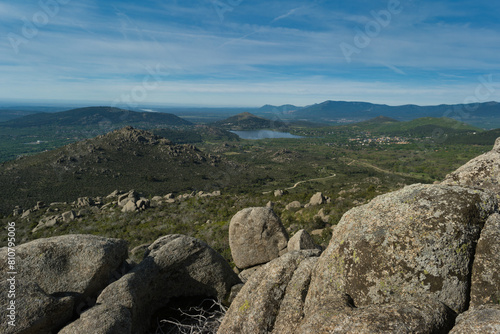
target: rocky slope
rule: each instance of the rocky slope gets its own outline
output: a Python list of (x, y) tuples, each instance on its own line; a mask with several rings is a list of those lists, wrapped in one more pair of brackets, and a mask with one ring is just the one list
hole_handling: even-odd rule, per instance
[(8, 214), (17, 205), (25, 208), (34, 206), (37, 201), (52, 202), (68, 202), (83, 196), (101, 196), (116, 189), (134, 189), (146, 194), (163, 193), (165, 188), (179, 191), (194, 190), (199, 191), (219, 189), (227, 185), (228, 178), (236, 172), (235, 167), (216, 156), (203, 153), (193, 145), (176, 145), (165, 139), (146, 131), (125, 127), (102, 136), (68, 145), (59, 149), (0, 164), (0, 183), (2, 187), (2, 200), (0, 204), (0, 214)]

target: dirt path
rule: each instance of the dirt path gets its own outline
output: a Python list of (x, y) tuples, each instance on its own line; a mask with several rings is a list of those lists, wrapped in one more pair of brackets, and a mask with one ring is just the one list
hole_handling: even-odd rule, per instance
[(334, 174), (332, 175), (327, 177), (312, 179), (300, 181), (296, 183), (291, 187), (287, 188), (284, 189), (286, 190), (290, 190), (295, 188), (301, 184), (304, 183), (308, 182), (321, 181), (326, 180), (331, 178), (336, 177), (336, 174)]
[[(360, 166), (371, 168), (383, 173), (397, 175), (405, 177), (417, 178), (419, 177), (414, 175), (398, 172), (396, 172), (388, 170), (383, 169), (379, 167), (366, 162), (353, 159), (349, 159), (352, 161), (347, 164), (349, 165), (356, 164)], [(336, 177), (336, 174), (333, 174), (327, 177), (326, 177), (311, 179), (300, 181), (296, 183), (291, 187), (286, 188), (283, 190), (290, 190), (295, 188), (301, 184), (308, 182), (322, 181)], [(263, 194), (267, 194), (272, 192), (273, 191), (268, 191), (263, 193)]]
[[(308, 182), (321, 181), (326, 180), (337, 176), (334, 174), (327, 177), (311, 179), (307, 180), (300, 181), (296, 183), (291, 187), (286, 188), (283, 190), (290, 190), (295, 188), (301, 184)], [(263, 194), (268, 194), (272, 192), (273, 191), (265, 191), (267, 192), (263, 192)]]
[(418, 178), (420, 178), (418, 176), (405, 173), (390, 171), (391, 170), (386, 170), (371, 164), (367, 162), (351, 159), (351, 162), (347, 164), (349, 165), (353, 165), (351, 164), (355, 163), (360, 166), (371, 168), (383, 173), (397, 175), (405, 177)]

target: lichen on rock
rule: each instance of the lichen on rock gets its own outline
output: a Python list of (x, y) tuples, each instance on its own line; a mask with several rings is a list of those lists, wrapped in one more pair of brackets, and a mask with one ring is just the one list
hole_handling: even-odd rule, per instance
[(475, 244), (478, 240), (480, 231), (489, 215), (497, 209), (497, 201), (491, 193), (456, 186), (428, 185), (416, 184), (395, 192), (377, 197), (368, 204), (352, 209), (344, 215), (334, 231), (330, 244), (322, 255), (314, 272), (306, 307), (310, 308), (331, 294), (346, 293), (352, 297), (357, 306), (410, 301), (417, 297), (430, 296), (439, 300), (456, 312), (461, 312), (466, 309), (469, 297), (471, 270)]

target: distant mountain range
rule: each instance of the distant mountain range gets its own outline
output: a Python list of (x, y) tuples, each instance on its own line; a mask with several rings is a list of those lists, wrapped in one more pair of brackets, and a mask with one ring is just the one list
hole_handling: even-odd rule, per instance
[(288, 120), (302, 120), (314, 122), (342, 123), (357, 122), (374, 118), (378, 116), (385, 116), (401, 121), (406, 121), (424, 117), (432, 117), (437, 118), (446, 117), (455, 119), (478, 126), (488, 128), (500, 127), (500, 103), (496, 102), (490, 102), (474, 104), (468, 104), (425, 106), (411, 105), (393, 106), (363, 102), (329, 101), (304, 107), (298, 107), (290, 105), (276, 106), (267, 105), (261, 108), (256, 110), (256, 114), (268, 114), (272, 113)]
[(409, 121), (400, 121), (384, 116), (380, 116), (370, 120), (341, 126), (343, 127), (360, 131), (368, 131), (375, 134), (396, 135), (423, 137), (433, 137), (446, 135), (447, 136), (462, 135), (472, 133), (480, 133), (484, 130), (450, 118), (442, 117), (443, 118), (426, 117), (420, 118)]
[(87, 107), (52, 113), (38, 113), (14, 119), (0, 123), (0, 127), (19, 128), (49, 126), (105, 126), (107, 127), (111, 125), (115, 127), (119, 127), (123, 125), (129, 125), (134, 126), (145, 123), (157, 125), (179, 126), (188, 125), (192, 125), (192, 123), (172, 114), (166, 113), (144, 112), (139, 112), (111, 107)]
[[(393, 106), (363, 102), (329, 101), (303, 107), (287, 104), (279, 106), (267, 105), (257, 108), (156, 108), (159, 112), (141, 112), (109, 107), (95, 107), (74, 109), (57, 113), (50, 112), (38, 113), (23, 117), (18, 117), (6, 122), (1, 122), (0, 126), (13, 127), (22, 127), (39, 126), (49, 124), (59, 126), (107, 124), (128, 125), (135, 126), (139, 123), (160, 123), (166, 125), (189, 125), (193, 123), (174, 115), (188, 118), (200, 123), (211, 123), (215, 120), (222, 120), (231, 115), (237, 114), (242, 115), (247, 113), (273, 120), (290, 121), (305, 121), (326, 124), (352, 123), (366, 120), (381, 116), (385, 116), (401, 121), (407, 121), (424, 117), (448, 117), (477, 126), (490, 129), (500, 127), (500, 102), (489, 102), (473, 104), (438, 105), (432, 106), (407, 105)], [(15, 112), (0, 109), (0, 120), (25, 114), (27, 111)]]
[(286, 104), (286, 105), (277, 106), (269, 105), (265, 105), (257, 110), (259, 112), (269, 113), (267, 112), (275, 113), (281, 113), (286, 114), (291, 113), (297, 110), (302, 108), (303, 107), (298, 107), (290, 104)]

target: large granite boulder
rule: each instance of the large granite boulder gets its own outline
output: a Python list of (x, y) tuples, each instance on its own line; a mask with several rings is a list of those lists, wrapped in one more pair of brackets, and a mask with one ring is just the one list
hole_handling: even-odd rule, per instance
[[(126, 241), (117, 239), (112, 239), (90, 235), (66, 235), (36, 240), (15, 247), (16, 253), (16, 267), (18, 272), (17, 280), (36, 282), (45, 293), (52, 294), (62, 292), (79, 296), (83, 298), (90, 297), (96, 294), (107, 285), (114, 271), (118, 269), (128, 256), (128, 247)], [(7, 272), (7, 262), (0, 262), (0, 271)], [(1, 248), (0, 257), (7, 258), (7, 248)]]
[(242, 269), (269, 262), (283, 254), (286, 250), (288, 241), (288, 235), (280, 219), (271, 208), (259, 207), (242, 209), (231, 220), (229, 228), (229, 243), (233, 259), (237, 267)]
[(482, 305), (459, 315), (456, 319), (456, 324), (450, 332), (450, 334), (496, 334), (500, 333), (500, 304), (495, 305)]
[(496, 141), (492, 150), (477, 157), (471, 160), (456, 170), (448, 175), (446, 177), (442, 184), (451, 185), (457, 185), (490, 190), (500, 195), (500, 137)]
[[(117, 281), (111, 284), (98, 296), (97, 304), (105, 305), (116, 313), (122, 313), (122, 307), (130, 311), (129, 326), (133, 334), (144, 333), (149, 329), (150, 316), (167, 305), (170, 299), (174, 297), (200, 296), (213, 297), (222, 300), (229, 296), (232, 286), (240, 282), (238, 278), (224, 258), (203, 242), (194, 238), (180, 235), (169, 235), (159, 239), (149, 246), (145, 257), (142, 262)], [(83, 326), (87, 328), (99, 328), (100, 324), (94, 317), (89, 316), (81, 318), (78, 326)], [(122, 323), (120, 324), (110, 324), (110, 326), (129, 328)], [(117, 321), (123, 322), (125, 318), (121, 317)]]
[[(0, 333), (7, 334), (23, 333), (24, 334), (49, 334), (54, 330), (58, 329), (72, 319), (74, 307), (74, 297), (68, 296), (52, 296), (43, 291), (36, 283), (17, 280), (15, 283), (15, 298), (7, 300), (10, 282), (3, 280), (0, 284), (2, 295), (0, 299), (2, 307), (0, 313), (2, 317), (0, 328)], [(15, 304), (10, 304), (12, 300)]]
[[(48, 333), (58, 328), (71, 319), (80, 304), (90, 300), (95, 300), (99, 292), (106, 287), (115, 272), (127, 258), (127, 243), (122, 240), (106, 238), (88, 235), (68, 235), (36, 240), (15, 247), (16, 260), (15, 267), (17, 317), (19, 321), (15, 333)], [(0, 266), (0, 271), (5, 273), (10, 272), (7, 261), (1, 261)], [(2, 293), (0, 297), (0, 304), (7, 305), (9, 301), (7, 293)], [(1, 248), (0, 257), (7, 259), (8, 248)]]
[(238, 294), (226, 314), (218, 332), (222, 334), (231, 334), (238, 333), (242, 334), (267, 333), (272, 330), (276, 321), (288, 334), (294, 331), (286, 327), (286, 322), (292, 318), (296, 321), (301, 320), (302, 306), (309, 283), (312, 269), (319, 253), (317, 250), (307, 250), (288, 253), (266, 264), (249, 279)]
[(121, 305), (97, 305), (94, 307), (81, 314), (80, 318), (63, 328), (58, 334), (128, 334), (132, 334), (132, 321), (130, 311), (125, 307)]
[(349, 334), (353, 333), (360, 334), (387, 333), (447, 333), (454, 326), (455, 313), (436, 299), (418, 299), (401, 303), (390, 303), (379, 305), (369, 305), (358, 308), (353, 307), (348, 298), (339, 296), (328, 303), (320, 305), (312, 312), (308, 316), (293, 333), (298, 334), (328, 334), (332, 333), (341, 334)]
[(318, 260), (317, 253), (311, 252), (306, 252), (301, 254), (308, 256), (313, 255), (300, 262), (291, 279), (286, 288), (285, 294), (281, 302), (273, 327), (273, 333), (282, 334), (294, 333), (296, 331), (296, 327), (302, 320), (304, 316), (303, 308), (304, 308), (305, 299), (311, 279), (312, 272)]
[(493, 214), (487, 221), (482, 231), (476, 248), (474, 262), (472, 270), (471, 295), (470, 305), (473, 307), (489, 303), (500, 304), (500, 214)]
[(416, 184), (395, 192), (377, 197), (368, 204), (354, 208), (347, 212), (333, 231), (331, 242), (321, 257), (314, 271), (310, 289), (307, 297), (305, 313), (312, 312), (316, 305), (322, 304), (330, 298), (345, 293), (352, 297), (356, 307), (377, 304), (410, 302), (417, 298), (430, 297), (440, 301), (456, 312), (464, 312), (468, 305), (472, 264), (475, 246), (485, 221), (497, 208), (497, 199), (490, 193), (456, 186), (428, 185)]
[(324, 194), (320, 192), (315, 193), (310, 199), (309, 203), (309, 206), (314, 206), (324, 204), (329, 202), (330, 200), (330, 198), (326, 196), (322, 195)]

